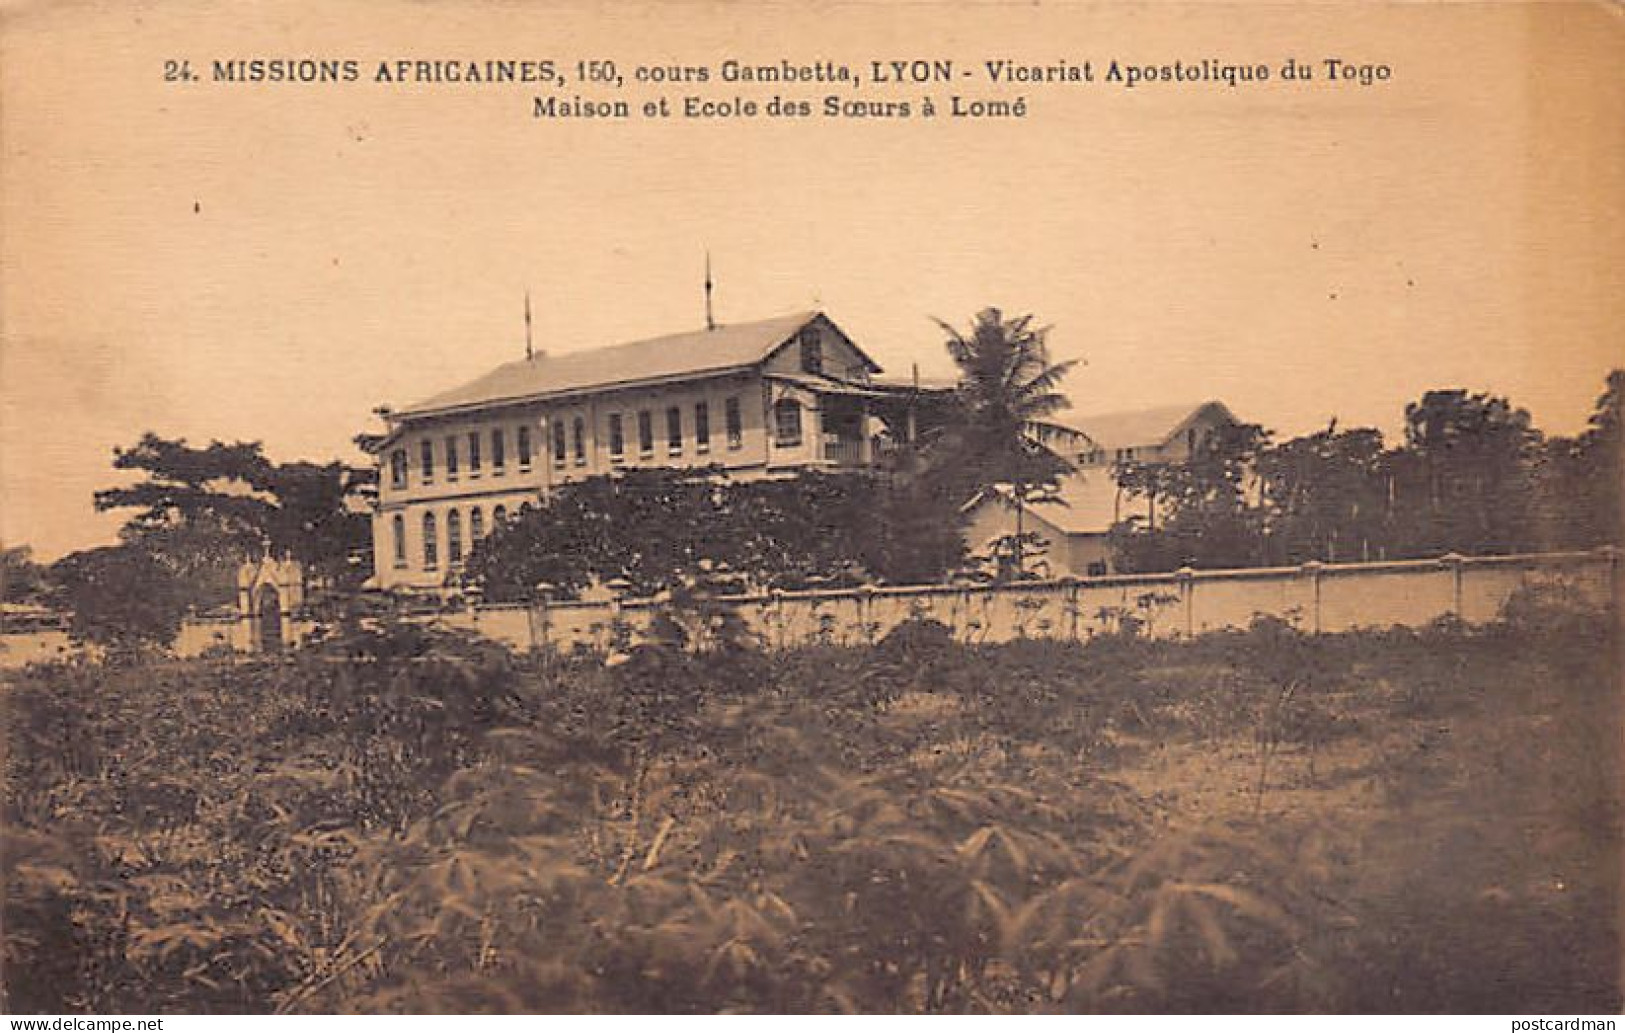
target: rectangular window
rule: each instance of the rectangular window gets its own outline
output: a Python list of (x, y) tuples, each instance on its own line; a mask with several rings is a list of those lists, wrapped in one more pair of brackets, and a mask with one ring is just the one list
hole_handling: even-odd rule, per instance
[(457, 480), (459, 473), (459, 459), (458, 440), (456, 436), (448, 436), (445, 440), (446, 475), (448, 480)]
[(583, 417), (577, 416), (572, 421), (574, 463), (577, 467), (586, 465), (586, 447), (585, 422)]
[(424, 439), (420, 445), (421, 478), (423, 483), (428, 484), (433, 482), (434, 472), (434, 453), (432, 440)]
[(505, 435), (502, 429), (498, 428), (491, 431), (491, 464), (494, 476), (504, 473), (505, 463)]
[(408, 470), (407, 453), (405, 449), (398, 448), (391, 451), (391, 488), (402, 489), (407, 488)]
[(810, 326), (802, 329), (798, 336), (800, 351), (801, 367), (804, 372), (815, 375), (821, 375), (823, 371), (821, 336), (817, 328)]
[(476, 431), (468, 434), (468, 457), (469, 476), (474, 479), (480, 475), (481, 467), (481, 434)]
[(531, 464), (531, 441), (530, 426), (522, 425), (517, 430), (516, 448), (519, 466), (522, 471), (529, 471)]
[(672, 456), (681, 455), (683, 450), (681, 408), (673, 406), (668, 408), (666, 414), (668, 445), (668, 453)]
[(565, 425), (562, 419), (554, 419), (552, 423), (552, 453), (555, 467), (562, 468), (566, 463), (568, 441), (567, 443)]
[(618, 462), (624, 459), (625, 442), (624, 435), (623, 416), (617, 412), (608, 417), (609, 454), (612, 461)]
[(696, 451), (701, 454), (707, 454), (710, 449), (710, 429), (708, 403), (702, 401), (695, 404), (694, 413)]
[(781, 399), (774, 407), (776, 444), (780, 447), (796, 447), (802, 443), (802, 408), (799, 402), (793, 399)]
[(729, 449), (739, 449), (742, 445), (742, 423), (740, 402), (737, 396), (725, 399), (725, 429)]
[(653, 454), (653, 431), (652, 416), (649, 410), (641, 410), (638, 414), (638, 440), (640, 456), (646, 458)]

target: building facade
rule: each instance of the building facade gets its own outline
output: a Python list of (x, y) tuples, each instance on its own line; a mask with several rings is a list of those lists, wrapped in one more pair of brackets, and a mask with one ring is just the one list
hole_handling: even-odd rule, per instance
[(476, 541), (557, 486), (636, 467), (721, 467), (731, 478), (750, 479), (810, 470), (840, 471), (868, 468), (886, 442), (907, 434), (913, 390), (876, 381), (880, 367), (823, 313), (805, 312), (752, 323), (713, 328), (558, 356), (542, 354), (503, 366), (463, 386), (397, 411), (383, 410), (389, 431), (375, 447), (380, 468), (378, 505), (374, 517), (374, 584), (382, 589), (437, 590), (453, 579)]

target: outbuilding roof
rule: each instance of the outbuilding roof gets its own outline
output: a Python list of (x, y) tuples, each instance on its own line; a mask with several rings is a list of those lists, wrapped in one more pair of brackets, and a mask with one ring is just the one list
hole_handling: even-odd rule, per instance
[[(1091, 468), (1070, 473), (1058, 479), (1058, 491), (1053, 501), (1031, 503), (1024, 508), (1026, 513), (1069, 535), (1103, 534), (1119, 519), (1128, 515), (1130, 500), (1122, 499), (1122, 512), (1119, 511), (1118, 489), (1109, 469)], [(1012, 506), (1008, 490), (1002, 486), (985, 490), (964, 507), (968, 511), (986, 505)]]
[(601, 348), (557, 354), (541, 354), (533, 358), (507, 363), (471, 382), (398, 410), (396, 417), (411, 417), (601, 388), (671, 380), (752, 367), (765, 361), (804, 327), (820, 319), (844, 339), (846, 335), (819, 311), (804, 311), (758, 321), (680, 333)]
[(1222, 420), (1236, 422), (1234, 415), (1219, 401), (1199, 401), (1160, 406), (1152, 408), (1068, 417), (1066, 423), (1087, 436), (1097, 447), (1105, 450), (1162, 445), (1181, 431), (1190, 422), (1209, 409), (1215, 409)]

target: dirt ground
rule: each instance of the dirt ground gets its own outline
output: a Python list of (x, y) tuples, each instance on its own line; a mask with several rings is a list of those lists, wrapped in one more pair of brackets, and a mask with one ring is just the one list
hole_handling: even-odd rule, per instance
[(1363, 720), (1359, 732), (1309, 750), (1291, 745), (1272, 753), (1260, 783), (1261, 748), (1247, 739), (1143, 741), (1117, 777), (1162, 808), (1170, 825), (1241, 820), (1287, 830), (1321, 845), (1317, 856), (1328, 858), (1328, 892), (1345, 906), (1348, 930), (1321, 933), (1361, 937), (1363, 963), (1342, 974), (1349, 999), (1365, 1009), (1423, 1012), (1617, 1013), (1621, 1007), (1620, 937), (1619, 728), (1617, 707), (1587, 708), (1555, 682), (1511, 699), (1465, 699), (1402, 719)]

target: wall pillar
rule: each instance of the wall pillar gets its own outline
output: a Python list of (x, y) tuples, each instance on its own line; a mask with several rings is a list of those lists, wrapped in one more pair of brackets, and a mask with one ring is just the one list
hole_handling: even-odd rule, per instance
[(857, 606), (860, 632), (866, 645), (874, 645), (878, 636), (878, 628), (873, 618), (875, 587), (865, 583), (857, 588)]
[(1439, 562), (1442, 568), (1447, 570), (1451, 573), (1452, 586), (1451, 607), (1450, 614), (1459, 620), (1464, 619), (1463, 600), (1463, 581), (1465, 561), (1464, 557), (1455, 553), (1450, 553), (1440, 558)]
[(1625, 593), (1625, 582), (1621, 582), (1625, 575), (1625, 567), (1621, 563), (1622, 551), (1618, 546), (1608, 545), (1595, 550), (1603, 559), (1606, 566), (1606, 575), (1609, 583), (1609, 601), (1617, 616), (1621, 607), (1622, 597)]
[(1076, 642), (1079, 640), (1081, 612), (1080, 596), (1081, 584), (1079, 577), (1069, 575), (1060, 579), (1064, 592), (1064, 610), (1068, 619), (1070, 641)]
[(1310, 582), (1310, 606), (1309, 623), (1311, 632), (1318, 634), (1322, 630), (1321, 607), (1323, 563), (1312, 560), (1302, 564), (1300, 571)]
[(1194, 569), (1188, 566), (1180, 567), (1175, 575), (1181, 599), (1184, 622), (1184, 631), (1187, 638), (1194, 637), (1194, 598), (1195, 590)]

